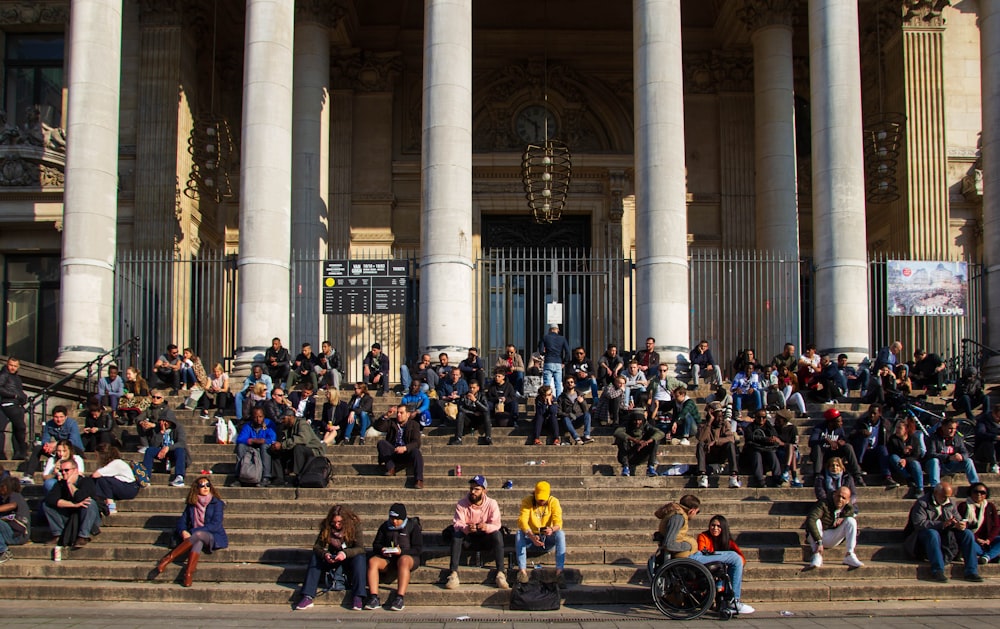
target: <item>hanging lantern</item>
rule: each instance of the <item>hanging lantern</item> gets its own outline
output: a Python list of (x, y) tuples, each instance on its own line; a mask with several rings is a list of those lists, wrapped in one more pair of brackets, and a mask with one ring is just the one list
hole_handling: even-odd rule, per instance
[(537, 223), (551, 223), (560, 219), (567, 198), (571, 177), (571, 156), (568, 147), (558, 140), (546, 139), (542, 146), (529, 144), (522, 155), (522, 176), (527, 202)]

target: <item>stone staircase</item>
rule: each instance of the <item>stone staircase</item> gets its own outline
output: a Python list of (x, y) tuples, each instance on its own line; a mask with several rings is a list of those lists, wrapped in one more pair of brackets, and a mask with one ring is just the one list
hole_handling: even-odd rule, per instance
[[(0, 583), (10, 599), (26, 599), (288, 604), (294, 602), (320, 521), (332, 503), (349, 504), (362, 517), (369, 542), (392, 502), (401, 501), (421, 520), (425, 534), (424, 566), (415, 573), (406, 600), (409, 606), (506, 606), (510, 593), (493, 589), (490, 567), (462, 566), (460, 589), (443, 590), (449, 551), (441, 541), (441, 532), (450, 522), (455, 502), (467, 492), (467, 479), (482, 472), (490, 480), (490, 495), (499, 501), (506, 525), (514, 529), (520, 500), (538, 480), (548, 480), (564, 507), (568, 555), (564, 596), (566, 604), (649, 604), (645, 563), (654, 546), (650, 538), (658, 523), (652, 515), (657, 506), (690, 492), (700, 496), (704, 506), (691, 529), (703, 531), (711, 514), (725, 514), (747, 559), (743, 598), (749, 602), (994, 598), (998, 566), (984, 566), (985, 584), (963, 582), (961, 564), (952, 565), (952, 583), (940, 584), (919, 580), (929, 574), (928, 564), (909, 561), (902, 549), (902, 532), (911, 502), (903, 498), (908, 488), (867, 487), (859, 489), (860, 539), (857, 553), (866, 567), (850, 571), (839, 563), (839, 551), (827, 552), (827, 566), (817, 571), (803, 571), (809, 556), (800, 526), (814, 501), (812, 488), (725, 488), (727, 478), (713, 479), (711, 489), (695, 489), (693, 476), (620, 477), (609, 427), (595, 428), (595, 442), (584, 446), (527, 446), (527, 428), (494, 428), (494, 446), (446, 446), (451, 431), (437, 425), (424, 431), (425, 489), (417, 491), (406, 478), (380, 476), (373, 444), (330, 447), (335, 478), (327, 489), (222, 487), (230, 548), (202, 558), (193, 588), (179, 586), (180, 565), (175, 565), (153, 582), (149, 571), (166, 550), (187, 489), (168, 487), (165, 474), (154, 474), (153, 484), (132, 501), (119, 502), (117, 514), (104, 519), (102, 534), (82, 550), (64, 552), (64, 561), (53, 563), (45, 524), (34, 526), (34, 543), (12, 548), (14, 559), (0, 566)], [(215, 445), (212, 423), (184, 410), (176, 411), (189, 430), (192, 458), (188, 481), (201, 469), (210, 469), (216, 481), (231, 483), (235, 469), (232, 445)], [(694, 463), (694, 446), (662, 446), (660, 471), (675, 463)], [(848, 426), (863, 409), (854, 403), (840, 405)], [(825, 407), (816, 407), (798, 424), (805, 434)], [(34, 508), (41, 498), (41, 486), (32, 484), (23, 490)], [(554, 559), (550, 555), (539, 557), (541, 575), (550, 577)], [(318, 598), (317, 604), (338, 605), (344, 601), (340, 592)], [(396, 400), (390, 396), (376, 399), (376, 413)], [(999, 479), (984, 473), (983, 481), (994, 486)], [(87, 454), (87, 470), (95, 468), (94, 456)], [(505, 480), (513, 481), (513, 490), (500, 489)], [(14, 470), (19, 462), (3, 461), (5, 468)], [(455, 465), (461, 465), (463, 477), (455, 477)]]

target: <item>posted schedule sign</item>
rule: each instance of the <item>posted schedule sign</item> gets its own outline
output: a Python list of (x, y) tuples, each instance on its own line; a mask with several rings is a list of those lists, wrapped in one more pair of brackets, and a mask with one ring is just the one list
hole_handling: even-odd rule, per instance
[(405, 314), (407, 285), (409, 278), (409, 262), (405, 260), (329, 260), (323, 262), (323, 314)]

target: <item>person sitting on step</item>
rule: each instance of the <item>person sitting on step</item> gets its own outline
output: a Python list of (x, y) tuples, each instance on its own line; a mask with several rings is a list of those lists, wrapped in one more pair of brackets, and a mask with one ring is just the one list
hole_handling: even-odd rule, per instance
[(891, 489), (898, 486), (891, 474), (888, 447), (888, 440), (892, 430), (890, 421), (884, 417), (882, 405), (872, 404), (866, 413), (857, 419), (850, 435), (850, 441), (857, 460), (862, 469), (867, 467), (870, 471), (877, 470), (884, 480), (884, 486)]
[(1000, 466), (998, 466), (998, 458), (1000, 458), (1000, 405), (992, 408), (990, 413), (983, 413), (977, 420), (975, 435), (975, 459), (985, 465), (991, 474), (1000, 473)]
[(924, 462), (924, 467), (927, 472), (929, 484), (934, 487), (940, 480), (942, 474), (949, 474), (964, 473), (969, 484), (979, 482), (978, 473), (967, 449), (963, 437), (957, 433), (957, 421), (953, 418), (946, 418), (941, 423), (936, 431), (930, 435), (927, 444), (927, 451)]
[(359, 445), (364, 445), (366, 433), (370, 427), (374, 401), (368, 390), (367, 383), (359, 382), (354, 385), (354, 392), (347, 404), (347, 414), (340, 427), (342, 431), (340, 445), (351, 444), (355, 429), (359, 433)]
[(854, 479), (856, 486), (866, 486), (853, 449), (849, 446), (840, 411), (835, 408), (828, 408), (823, 415), (824, 421), (814, 427), (809, 437), (810, 454), (814, 474), (820, 475), (825, 467), (827, 459), (831, 457), (838, 457)]
[(469, 391), (458, 400), (458, 413), (456, 421), (456, 429), (454, 437), (449, 441), (449, 445), (461, 445), (466, 427), (471, 428), (474, 433), (480, 430), (484, 433), (482, 443), (487, 446), (492, 445), (492, 423), (489, 405), (485, 396), (481, 390), (478, 380), (474, 379), (468, 382)]
[(424, 461), (421, 449), (421, 438), (422, 428), (415, 418), (416, 407), (409, 405), (391, 406), (388, 412), (376, 422), (375, 427), (386, 435), (377, 443), (378, 461), (385, 469), (385, 476), (396, 476), (398, 466), (413, 466), (416, 489), (424, 489)]
[(174, 537), (175, 547), (158, 562), (153, 576), (161, 575), (170, 563), (188, 553), (188, 560), (182, 575), (182, 586), (191, 587), (202, 552), (211, 553), (228, 547), (228, 537), (224, 527), (224, 512), (225, 504), (218, 490), (208, 476), (202, 475), (195, 479), (190, 488), (186, 500), (185, 509), (176, 524)]
[(825, 500), (818, 500), (806, 518), (807, 540), (813, 549), (809, 569), (819, 569), (823, 564), (823, 548), (832, 548), (845, 542), (845, 554), (842, 563), (850, 568), (859, 568), (864, 565), (855, 554), (858, 529), (855, 510), (851, 502), (853, 495), (849, 487), (843, 486), (832, 492)]
[[(168, 468), (171, 461), (174, 466), (174, 475), (170, 484), (175, 487), (183, 487), (185, 483), (184, 477), (188, 459), (186, 432), (185, 428), (171, 414), (162, 414), (155, 423), (148, 421), (140, 422), (146, 447), (144, 454), (144, 463), (147, 470), (152, 471), (155, 461), (162, 461)], [(154, 392), (153, 396), (154, 406), (157, 401), (157, 395), (162, 396), (162, 392)]]
[(277, 437), (273, 422), (265, 417), (263, 408), (255, 408), (252, 412), (250, 421), (245, 423), (241, 428), (236, 440), (235, 450), (237, 462), (237, 471), (241, 466), (241, 461), (248, 455), (251, 450), (256, 450), (260, 459), (262, 470), (259, 486), (266, 487), (271, 484), (272, 472), (271, 446), (276, 441)]
[(498, 589), (510, 589), (504, 569), (504, 546), (500, 508), (496, 500), (487, 496), (488, 482), (484, 476), (477, 475), (469, 480), (469, 490), (466, 496), (457, 502), (451, 527), (452, 531), (452, 540), (449, 571), (445, 585), (445, 589), (457, 589), (460, 584), (458, 569), (463, 547), (487, 548), (492, 551), (496, 567), (494, 582)]
[(331, 507), (321, 525), (319, 533), (313, 546), (304, 581), (300, 591), (301, 597), (294, 610), (299, 611), (311, 608), (316, 597), (320, 580), (324, 573), (341, 573), (349, 585), (352, 596), (351, 610), (362, 611), (364, 600), (367, 596), (366, 581), (366, 570), (367, 564), (364, 533), (360, 518), (349, 508), (339, 504)]
[[(708, 463), (728, 462), (730, 474), (729, 488), (737, 488), (741, 486), (738, 474), (738, 468), (735, 436), (731, 429), (729, 422), (725, 421), (723, 409), (719, 403), (714, 402), (709, 405), (709, 417), (697, 428), (696, 443), (696, 457), (698, 472), (698, 486), (702, 488), (709, 488)], [(686, 396), (686, 390), (678, 389), (675, 395), (682, 393)]]
[(553, 435), (552, 445), (560, 445), (561, 441), (558, 423), (558, 404), (553, 389), (548, 385), (542, 385), (538, 390), (535, 403), (534, 436), (533, 445), (542, 445), (541, 435), (544, 427), (547, 423)]
[(294, 476), (293, 484), (297, 484), (299, 478), (312, 458), (325, 455), (325, 445), (316, 434), (308, 420), (296, 417), (292, 408), (286, 408), (280, 422), (276, 427), (276, 438), (270, 449), (273, 481), (280, 486), (289, 474)]
[(1000, 556), (1000, 514), (994, 504), (989, 501), (990, 493), (988, 487), (981, 482), (972, 484), (969, 488), (969, 493), (966, 501), (957, 505), (957, 510), (960, 517), (966, 521), (967, 528), (972, 531), (979, 547), (979, 565), (986, 565)]
[[(591, 432), (592, 418), (588, 408), (587, 400), (576, 389), (576, 379), (572, 375), (564, 379), (562, 392), (557, 399), (558, 407), (558, 414), (573, 443), (580, 445), (592, 442)], [(620, 381), (617, 387), (610, 385), (606, 386), (604, 393), (616, 389), (623, 392)], [(583, 437), (580, 437), (575, 428), (577, 422), (582, 423)]]
[(622, 467), (621, 475), (626, 477), (631, 476), (633, 467), (637, 469), (640, 464), (644, 462), (646, 466), (647, 476), (657, 476), (657, 454), (659, 443), (664, 437), (664, 433), (653, 424), (647, 421), (645, 415), (640, 411), (631, 411), (627, 421), (615, 430), (614, 438), (617, 449), (617, 459)]
[(527, 570), (527, 551), (529, 547), (547, 552), (555, 547), (556, 577), (561, 580), (565, 566), (566, 548), (565, 535), (563, 527), (563, 512), (559, 500), (551, 495), (551, 484), (546, 481), (539, 481), (535, 486), (533, 493), (523, 498), (521, 502), (515, 546), (518, 567), (517, 582), (526, 583), (530, 579)]
[[(408, 517), (406, 506), (402, 503), (394, 503), (389, 510), (388, 519), (380, 525), (373, 542), (373, 554), (368, 561), (368, 586), (369, 596), (364, 605), (364, 610), (373, 610), (381, 607), (379, 595), (379, 574), (395, 571), (397, 575), (397, 589), (389, 604), (389, 611), (402, 611), (405, 607), (404, 599), (413, 570), (419, 569), (423, 547), (422, 528), (418, 517)], [(419, 428), (417, 421), (412, 422)]]
[(62, 478), (45, 497), (42, 506), (42, 510), (47, 520), (52, 537), (51, 542), (63, 547), (72, 546), (78, 549), (89, 543), (94, 532), (99, 530), (100, 513), (94, 483), (91, 478), (82, 475), (75, 460), (71, 458), (60, 462), (59, 469)]
[(908, 555), (918, 560), (927, 559), (931, 565), (930, 580), (941, 583), (947, 583), (949, 579), (944, 569), (958, 556), (962, 557), (964, 564), (964, 578), (968, 581), (981, 583), (984, 579), (978, 572), (979, 546), (976, 541), (974, 532), (967, 527), (967, 521), (962, 519), (951, 499), (954, 491), (950, 483), (943, 481), (934, 487), (933, 491), (918, 498), (910, 510), (904, 533), (904, 547)]

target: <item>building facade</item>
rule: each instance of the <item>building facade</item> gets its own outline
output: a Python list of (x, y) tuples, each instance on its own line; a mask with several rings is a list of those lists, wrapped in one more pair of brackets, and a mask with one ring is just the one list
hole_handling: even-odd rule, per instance
[[(116, 262), (123, 252), (160, 252), (178, 261), (198, 260), (210, 252), (232, 254), (238, 273), (232, 309), (217, 311), (235, 330), (227, 355), (242, 369), (278, 335), (291, 346), (336, 335), (353, 356), (363, 354), (362, 318), (343, 327), (322, 314), (319, 264), (293, 274), (293, 257), (318, 260), (355, 253), (385, 258), (413, 252), (420, 272), (413, 331), (394, 335), (396, 362), (418, 350), (460, 352), (483, 341), (476, 274), (487, 251), (568, 247), (613, 253), (634, 261), (634, 282), (627, 300), (635, 319), (609, 335), (578, 336), (626, 343), (653, 335), (662, 358), (681, 365), (698, 337), (689, 262), (692, 250), (761, 251), (810, 260), (812, 299), (802, 305), (796, 281), (746, 298), (809, 309), (814, 338), (787, 337), (858, 357), (871, 353), (868, 256), (880, 252), (904, 258), (981, 261), (989, 272), (999, 236), (998, 202), (990, 194), (990, 153), (995, 150), (1000, 10), (985, 0), (644, 0), (610, 3), (597, 0), (97, 0), (35, 1), (0, 1), (6, 119), (0, 139), (0, 250), (7, 313), (2, 350), (67, 368), (113, 346), (122, 316), (116, 309)], [(533, 224), (522, 185), (522, 150), (551, 136), (563, 140), (572, 153), (572, 178), (563, 221), (541, 229)], [(1000, 321), (987, 298), (987, 341), (1000, 346)], [(174, 277), (174, 291), (158, 308), (183, 321), (168, 303), (188, 285)], [(530, 351), (543, 330), (527, 330), (522, 350)]]

